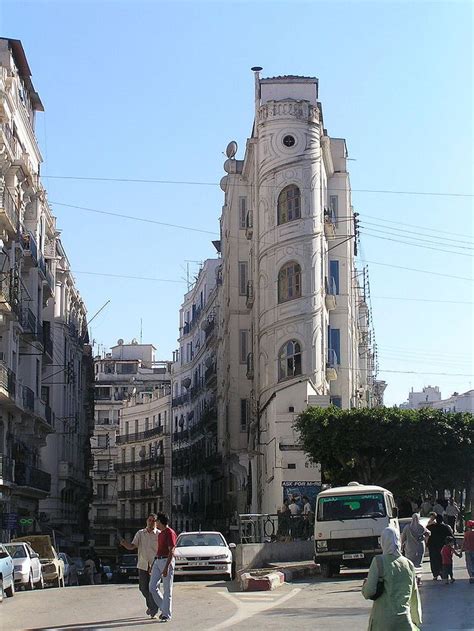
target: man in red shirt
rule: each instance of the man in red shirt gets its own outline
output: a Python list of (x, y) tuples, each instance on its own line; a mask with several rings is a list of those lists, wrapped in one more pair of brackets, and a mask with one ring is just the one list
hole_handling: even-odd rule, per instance
[[(153, 564), (149, 586), (149, 590), (153, 597), (157, 606), (161, 610), (160, 621), (165, 622), (170, 621), (172, 614), (172, 596), (174, 572), (175, 563), (174, 558), (174, 554), (177, 538), (175, 531), (168, 526), (168, 518), (166, 514), (158, 512), (156, 525), (160, 532), (158, 536), (158, 546), (155, 560)], [(163, 586), (163, 593), (159, 590), (160, 582)]]
[(466, 565), (469, 576), (469, 581), (472, 585), (474, 582), (474, 520), (469, 520), (466, 525), (466, 530), (464, 534), (463, 542), (461, 551), (464, 552)]

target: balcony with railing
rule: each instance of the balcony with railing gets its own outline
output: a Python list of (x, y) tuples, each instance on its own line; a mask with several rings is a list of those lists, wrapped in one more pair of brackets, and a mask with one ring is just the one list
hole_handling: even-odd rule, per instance
[(326, 364), (326, 377), (328, 381), (336, 380), (338, 375), (337, 371), (338, 361), (338, 357), (336, 351), (332, 349), (328, 349), (327, 359)]
[(172, 398), (172, 407), (177, 407), (181, 405), (183, 405), (191, 401), (191, 396), (190, 392), (187, 392), (176, 397)]
[(9, 190), (5, 187), (4, 191), (0, 196), (0, 227), (6, 230), (9, 236), (16, 236), (19, 230), (19, 212), (18, 207), (14, 199)]
[(25, 264), (27, 265), (29, 264), (34, 266), (38, 265), (38, 248), (34, 236), (29, 232), (21, 234), (21, 242), (23, 250), (25, 254)]
[(6, 364), (2, 361), (0, 361), (0, 401), (5, 402), (15, 403), (16, 399), (16, 376), (14, 372), (6, 366)]
[(325, 236), (329, 238), (333, 238), (335, 236), (337, 220), (335, 210), (332, 208), (324, 208), (324, 226)]
[(0, 482), (4, 484), (6, 482), (12, 482), (13, 480), (14, 460), (10, 458), (3, 454), (0, 454)]
[(43, 362), (49, 364), (53, 362), (53, 340), (51, 336), (51, 323), (48, 321), (43, 321), (43, 325), (42, 329), (43, 335), (43, 351), (44, 355)]
[(214, 359), (211, 364), (206, 368), (204, 376), (205, 380), (206, 386), (210, 386), (211, 385), (217, 381), (217, 369), (216, 362)]
[(46, 494), (50, 492), (51, 484), (51, 475), (44, 471), (31, 466), (25, 463), (16, 461), (14, 467), (14, 481), (17, 486), (24, 487), (28, 487), (32, 489), (46, 493)]
[(337, 286), (334, 277), (327, 278), (326, 276), (325, 281), (325, 292), (326, 290), (325, 298), (325, 302), (327, 310), (332, 310), (336, 308), (336, 304), (337, 302), (336, 298), (337, 294)]
[(132, 499), (149, 498), (163, 496), (163, 488), (152, 485), (148, 488), (137, 489), (119, 490), (117, 494), (119, 499)]
[(164, 455), (159, 455), (157, 456), (153, 456), (146, 458), (126, 462), (116, 463), (115, 466), (115, 471), (118, 472), (131, 471), (135, 471), (142, 470), (155, 467), (164, 467)]
[(22, 306), (21, 311), (20, 319), (20, 323), (23, 329), (24, 334), (30, 336), (36, 336), (37, 326), (37, 321), (36, 317), (32, 311), (28, 307)]
[(163, 434), (163, 427), (161, 424), (160, 426), (139, 432), (133, 433), (125, 434), (118, 436), (116, 440), (116, 444), (125, 444), (137, 442), (149, 439)]
[(23, 386), (22, 391), (22, 404), (24, 409), (33, 413), (34, 413), (35, 409), (35, 396), (33, 390), (27, 386)]

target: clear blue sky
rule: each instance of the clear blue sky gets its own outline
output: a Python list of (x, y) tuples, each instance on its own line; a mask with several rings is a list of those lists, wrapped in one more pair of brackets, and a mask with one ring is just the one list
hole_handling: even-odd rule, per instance
[[(464, 2), (343, 3), (119, 2), (29, 2), (4, 0), (0, 12), (1, 35), (22, 40), (46, 112), (38, 117), (37, 133), (44, 156), (43, 175), (156, 179), (217, 183), (223, 175), (223, 152), (229, 140), (237, 140), (241, 153), (251, 129), (253, 113), (253, 65), (264, 66), (263, 76), (298, 74), (318, 76), (326, 126), (330, 135), (347, 138), (351, 158), (352, 189), (365, 189), (472, 194), (472, 3)], [(110, 298), (109, 307), (91, 324), (95, 341), (108, 347), (119, 338), (138, 338), (143, 317), (143, 339), (157, 345), (159, 358), (169, 358), (177, 343), (179, 306), (183, 295), (186, 260), (202, 260), (213, 255), (212, 235), (111, 217), (59, 205), (68, 204), (118, 212), (217, 232), (223, 195), (218, 186), (176, 185), (44, 179), (78, 284), (91, 316)], [(372, 300), (381, 371), (413, 371), (417, 374), (380, 372), (388, 382), (387, 404), (403, 402), (411, 386), (440, 385), (443, 395), (472, 388), (473, 308), (473, 294), (473, 282), (370, 264)], [(369, 193), (353, 191), (353, 202), (363, 224), (362, 251), (365, 260), (463, 277), (473, 277), (473, 197)], [(85, 275), (87, 271), (168, 279), (176, 282), (157, 282)], [(401, 240), (414, 236), (434, 251), (379, 238)], [(462, 245), (465, 256), (438, 251), (444, 245)]]

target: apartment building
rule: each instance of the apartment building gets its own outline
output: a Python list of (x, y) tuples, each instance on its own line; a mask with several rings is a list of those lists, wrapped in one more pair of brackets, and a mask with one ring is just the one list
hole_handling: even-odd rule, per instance
[[(52, 525), (67, 526), (69, 517), (76, 519), (77, 513), (72, 506), (84, 502), (87, 494), (84, 471), (85, 451), (75, 448), (79, 443), (73, 432), (88, 432), (84, 404), (87, 388), (83, 360), (87, 335), (85, 306), (74, 285), (47, 197), (39, 176), (42, 159), (35, 133), (35, 117), (44, 108), (31, 80), (31, 72), (20, 40), (0, 38), (0, 511), (2, 516), (0, 526), (2, 538), (48, 529)], [(72, 466), (71, 475), (61, 476), (59, 458)]]
[(185, 296), (180, 311), (180, 325), (179, 348), (175, 353), (172, 371), (172, 407), (171, 411), (172, 453), (172, 512), (174, 526), (179, 530), (188, 530), (194, 528), (216, 528), (223, 524), (224, 478), (222, 471), (222, 455), (219, 443), (217, 424), (217, 353), (219, 334), (218, 328), (219, 312), (217, 296), (221, 280), (221, 260), (208, 258), (202, 265), (194, 285)]
[(155, 361), (155, 347), (150, 344), (141, 344), (134, 340), (127, 345), (121, 338), (110, 352), (101, 357), (94, 358), (94, 433), (90, 440), (92, 452), (92, 466), (91, 473), (93, 489), (93, 499), (90, 511), (91, 538), (99, 555), (105, 558), (115, 558), (117, 550), (116, 541), (119, 514), (117, 510), (119, 476), (116, 465), (120, 468), (119, 449), (117, 442), (124, 404), (135, 396), (145, 392), (152, 393), (155, 389), (162, 390), (171, 384), (171, 362)]
[[(118, 478), (118, 509), (117, 530), (129, 541), (139, 528), (143, 528), (148, 515), (153, 512), (164, 511), (169, 515), (171, 500), (171, 448), (170, 429), (171, 407), (170, 385), (163, 385), (150, 392), (136, 393), (130, 400), (124, 403), (120, 421), (120, 430), (116, 440), (119, 452), (118, 462), (114, 465)], [(108, 491), (107, 485), (98, 486), (99, 495), (107, 495)]]
[(289, 486), (302, 484), (317, 490), (321, 482), (319, 468), (310, 464), (299, 446), (292, 422), (309, 404), (326, 406), (331, 403), (345, 408), (372, 405), (375, 366), (371, 344), (368, 308), (356, 263), (356, 219), (352, 206), (345, 139), (330, 137), (325, 129), (316, 78), (292, 76), (261, 78), (258, 68), (255, 72), (255, 119), (242, 161), (236, 158), (237, 143), (229, 142), (221, 187), (225, 195), (221, 219), (222, 284), (219, 290), (218, 398), (219, 450), (222, 454), (227, 514), (247, 512), (276, 513)]

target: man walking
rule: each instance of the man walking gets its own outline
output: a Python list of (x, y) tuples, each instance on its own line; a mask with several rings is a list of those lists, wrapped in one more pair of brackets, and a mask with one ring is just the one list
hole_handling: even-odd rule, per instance
[(155, 558), (158, 544), (158, 539), (159, 531), (156, 527), (156, 523), (157, 515), (151, 514), (147, 517), (146, 527), (138, 531), (130, 544), (123, 539), (119, 542), (121, 546), (131, 551), (138, 550), (138, 560), (137, 565), (139, 576), (139, 589), (146, 601), (147, 607), (146, 614), (154, 618), (158, 612), (158, 608), (149, 590), (150, 574)]
[[(168, 526), (168, 518), (166, 514), (158, 512), (156, 525), (160, 531), (158, 538), (158, 545), (155, 559), (152, 569), (149, 588), (157, 607), (161, 610), (160, 621), (165, 622), (171, 620), (172, 614), (172, 598), (174, 571), (175, 563), (174, 558), (174, 554), (177, 538), (175, 531)], [(163, 592), (161, 593), (159, 587), (161, 582), (163, 586)]]
[(453, 533), (456, 532), (456, 522), (460, 511), (458, 505), (455, 503), (454, 498), (451, 497), (445, 510), (446, 521), (453, 531)]

